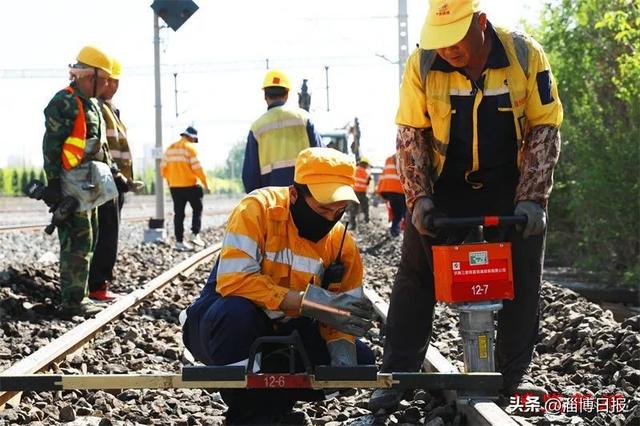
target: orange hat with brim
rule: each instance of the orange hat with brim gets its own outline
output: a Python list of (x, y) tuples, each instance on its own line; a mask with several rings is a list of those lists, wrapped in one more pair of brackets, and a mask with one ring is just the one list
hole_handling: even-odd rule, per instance
[(340, 201), (351, 201), (358, 202), (353, 186), (355, 182), (355, 162), (346, 155), (334, 149), (318, 147), (314, 148), (308, 148), (300, 152), (296, 159), (294, 177), (296, 183), (306, 185), (314, 199), (323, 204), (328, 204)]
[(454, 45), (464, 38), (470, 26), (474, 13), (480, 11), (479, 0), (430, 0), (430, 4), (426, 19), (421, 32), (420, 47), (427, 50), (443, 48)]

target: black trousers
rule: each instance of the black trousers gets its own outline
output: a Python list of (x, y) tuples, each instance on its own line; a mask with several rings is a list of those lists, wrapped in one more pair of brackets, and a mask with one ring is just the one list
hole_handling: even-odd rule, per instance
[(118, 198), (110, 201), (98, 207), (98, 235), (95, 250), (91, 261), (88, 281), (89, 291), (100, 290), (105, 284), (105, 282), (113, 280), (113, 269), (117, 258), (119, 231), (121, 212), (125, 199), (124, 193), (119, 193)]
[(174, 187), (170, 188), (171, 195), (173, 200), (174, 210), (174, 231), (177, 242), (182, 242), (184, 235), (184, 229), (185, 207), (188, 202), (193, 210), (191, 229), (192, 233), (196, 234), (200, 232), (201, 228), (201, 219), (203, 208), (203, 188), (198, 185), (191, 187)]
[[(432, 252), (430, 246), (444, 243), (453, 238), (459, 241), (462, 234), (443, 233), (437, 239), (421, 235), (413, 225), (408, 214), (404, 235), (401, 257), (391, 296), (386, 328), (387, 332), (384, 348), (382, 372), (403, 371), (418, 371), (424, 359), (431, 335), (435, 302)], [(517, 383), (528, 368), (538, 334), (539, 320), (539, 304), (545, 236), (541, 235), (523, 239), (521, 233), (512, 228), (495, 232), (485, 232), (486, 240), (507, 240), (511, 242), (514, 274), (514, 300), (503, 300), (503, 308), (498, 313), (498, 320), (496, 344), (496, 369), (504, 375), (504, 388), (507, 389)], [(490, 213), (483, 211), (470, 211), (467, 216)], [(512, 212), (498, 211), (494, 214), (512, 214)], [(448, 215), (461, 217), (449, 210)], [(447, 211), (447, 203), (441, 202)], [(454, 202), (458, 202), (457, 192)], [(436, 208), (439, 200), (436, 196)]]

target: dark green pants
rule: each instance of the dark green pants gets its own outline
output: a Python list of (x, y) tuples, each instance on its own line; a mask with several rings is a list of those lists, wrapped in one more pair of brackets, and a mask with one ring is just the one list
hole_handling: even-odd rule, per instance
[(90, 264), (97, 239), (98, 223), (97, 208), (87, 211), (74, 213), (70, 218), (58, 227), (58, 235), (60, 243), (60, 281), (62, 301), (63, 305), (68, 306), (78, 305), (88, 293), (87, 284)]

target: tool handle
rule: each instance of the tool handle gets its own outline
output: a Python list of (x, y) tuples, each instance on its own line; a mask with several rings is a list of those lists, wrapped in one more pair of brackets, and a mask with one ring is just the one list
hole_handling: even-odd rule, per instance
[(437, 228), (450, 227), (465, 227), (474, 226), (495, 227), (503, 225), (527, 224), (527, 217), (523, 215), (515, 216), (488, 216), (466, 217), (455, 218), (441, 217), (433, 218), (433, 226)]

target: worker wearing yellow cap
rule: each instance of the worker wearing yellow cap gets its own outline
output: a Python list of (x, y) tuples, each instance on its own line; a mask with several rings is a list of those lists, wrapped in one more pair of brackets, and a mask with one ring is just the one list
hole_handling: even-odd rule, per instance
[(132, 158), (127, 137), (127, 129), (120, 116), (120, 112), (111, 101), (118, 90), (121, 73), (121, 63), (112, 57), (112, 69), (107, 81), (106, 88), (98, 98), (106, 129), (106, 136), (110, 153), (113, 160), (112, 166), (118, 191), (118, 197), (107, 202), (98, 207), (98, 217), (99, 227), (98, 238), (91, 263), (88, 282), (89, 290), (89, 297), (94, 300), (103, 301), (113, 300), (117, 295), (109, 290), (110, 283), (113, 279), (113, 269), (116, 262), (119, 232), (120, 215), (125, 199), (125, 193), (131, 190), (139, 191), (144, 186), (142, 182), (133, 180)]
[(291, 85), (289, 78), (284, 72), (274, 69), (267, 72), (264, 78), (262, 87), (267, 105), (267, 111), (258, 118), (252, 125), (247, 140), (242, 176), (244, 186), (247, 193), (259, 188), (270, 186), (287, 186), (293, 183), (294, 165), (297, 154), (305, 148), (321, 146), (321, 138), (316, 132), (313, 124), (306, 111), (298, 107), (286, 105)]
[[(272, 335), (288, 335), (297, 330), (301, 337), (312, 364), (342, 366), (374, 363), (374, 353), (354, 336), (362, 336), (371, 326), (372, 306), (362, 293), (363, 266), (356, 243), (340, 222), (348, 202), (358, 202), (353, 189), (355, 164), (344, 153), (328, 148), (307, 148), (296, 157), (294, 184), (287, 187), (268, 187), (254, 191), (243, 199), (229, 216), (220, 255), (200, 296), (186, 311), (186, 321), (183, 327), (185, 345), (199, 362), (209, 365), (247, 365), (250, 347), (257, 337)], [(228, 407), (227, 423), (275, 424), (280, 422), (297, 400), (313, 400), (324, 396), (317, 391), (283, 390), (270, 391), (225, 390), (221, 393)], [(281, 372), (282, 360), (274, 353), (263, 350), (258, 367), (264, 372)]]
[[(408, 59), (400, 91), (400, 103), (397, 114), (397, 162), (411, 220), (406, 223), (402, 253), (390, 302), (382, 371), (418, 371), (421, 367), (431, 334), (433, 316), (434, 298), (431, 246), (465, 237), (452, 234), (452, 230), (436, 230), (429, 228), (429, 217), (435, 213), (453, 216), (525, 215), (528, 223), (523, 230), (509, 229), (506, 239), (512, 243), (515, 299), (504, 301), (504, 307), (499, 311), (496, 348), (496, 368), (504, 375), (504, 395), (529, 391), (522, 378), (530, 363), (538, 331), (538, 311), (546, 222), (546, 207), (552, 187), (553, 170), (559, 156), (560, 144), (559, 128), (563, 115), (556, 85), (548, 60), (540, 45), (527, 35), (492, 26), (477, 0), (431, 0), (418, 47)], [(394, 408), (402, 398), (401, 391), (378, 389), (370, 398), (370, 408), (374, 410)], [(485, 234), (489, 239), (497, 237)]]
[(112, 62), (109, 56), (95, 46), (86, 46), (78, 53), (76, 62), (69, 67), (71, 82), (68, 87), (56, 93), (44, 110), (46, 131), (43, 140), (44, 169), (48, 180), (48, 185), (44, 195), (44, 201), (55, 210), (68, 196), (79, 202), (76, 211), (65, 221), (58, 226), (58, 235), (60, 242), (60, 281), (62, 301), (61, 312), (62, 316), (90, 315), (100, 310), (87, 297), (87, 282), (90, 264), (98, 232), (97, 207), (118, 195), (110, 167), (111, 161), (106, 139), (105, 124), (96, 98), (101, 96), (107, 88), (107, 81), (112, 71)]

